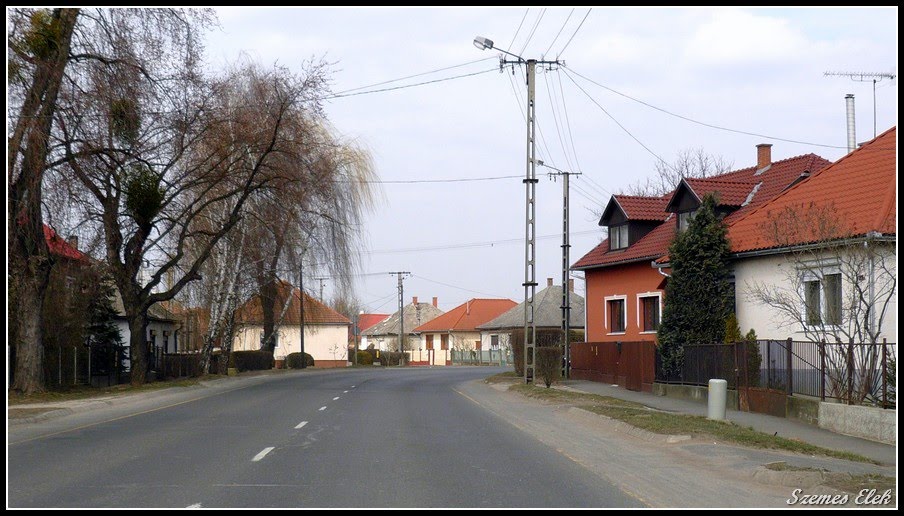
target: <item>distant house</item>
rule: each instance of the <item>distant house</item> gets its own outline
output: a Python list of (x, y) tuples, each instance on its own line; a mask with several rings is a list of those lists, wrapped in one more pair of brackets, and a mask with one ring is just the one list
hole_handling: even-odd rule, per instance
[(663, 260), (675, 235), (685, 229), (705, 194), (716, 194), (719, 213), (729, 225), (762, 206), (788, 188), (827, 167), (831, 163), (813, 153), (772, 162), (771, 145), (761, 144), (757, 147), (757, 165), (704, 179), (683, 178), (672, 193), (659, 197), (613, 195), (601, 216), (600, 225), (608, 228), (608, 237), (574, 264), (571, 269), (585, 271), (587, 315), (586, 340), (590, 342), (618, 342), (655, 341), (664, 303), (664, 291), (668, 276), (668, 262)]
[(357, 331), (358, 345), (358, 349), (366, 349), (370, 343), (365, 332), (377, 324), (382, 322), (389, 318), (391, 314), (371, 314), (361, 313), (358, 317), (358, 333)]
[(509, 299), (471, 299), (465, 303), (426, 323), (415, 328), (414, 332), (422, 336), (416, 349), (412, 349), (411, 362), (433, 365), (451, 365), (451, 349), (466, 351), (476, 351), (483, 348), (481, 332), (477, 327), (494, 319), (514, 307), (516, 303)]
[[(432, 304), (419, 302), (416, 296), (403, 308), (404, 314), (404, 331), (407, 336), (406, 350), (416, 349), (420, 342), (420, 337), (415, 330), (415, 328), (436, 318), (443, 315), (443, 311), (437, 307), (437, 297), (433, 298)], [(359, 349), (366, 349), (373, 345), (375, 349), (382, 351), (399, 351), (398, 337), (400, 329), (400, 315), (398, 311), (384, 320), (370, 327), (362, 332), (362, 341)]]
[[(352, 324), (349, 319), (305, 293), (303, 297), (305, 353), (310, 354), (314, 359), (316, 367), (344, 367), (348, 365), (347, 347), (348, 327)], [(279, 327), (274, 357), (278, 360), (283, 360), (288, 354), (300, 352), (301, 320), (300, 290), (281, 280), (277, 288), (277, 299), (276, 308), (277, 316), (282, 312), (285, 300), (291, 296)], [(236, 310), (236, 331), (233, 346), (234, 351), (260, 350), (264, 331), (261, 298), (256, 294)]]
[[(148, 322), (146, 339), (151, 357), (148, 364), (154, 364), (154, 357), (162, 353), (175, 353), (180, 350), (179, 337), (179, 318), (164, 307), (161, 303), (153, 304), (148, 310), (147, 315)], [(123, 305), (123, 301), (118, 289), (114, 289), (113, 307), (117, 314), (116, 323), (127, 349), (130, 342), (131, 334)]]
[[(524, 301), (499, 316), (476, 327), (481, 333), (481, 348), (495, 350), (502, 349), (506, 350), (510, 349), (510, 340), (512, 331), (524, 327)], [(546, 288), (536, 293), (534, 299), (534, 321), (536, 329), (561, 328), (562, 322), (562, 314), (563, 290), (560, 285), (553, 285), (553, 278), (548, 278)], [(584, 297), (573, 293), (573, 280), (569, 280), (570, 291), (570, 327), (574, 330), (584, 330)]]
[[(897, 344), (896, 299), (896, 127), (893, 127), (849, 154), (729, 225), (728, 237), (732, 247), (738, 321), (742, 329), (754, 328), (759, 338), (806, 340), (848, 341), (843, 335), (857, 333), (856, 325), (874, 325), (878, 338)], [(755, 299), (754, 291), (758, 286), (770, 288), (796, 302), (798, 308), (780, 310)]]

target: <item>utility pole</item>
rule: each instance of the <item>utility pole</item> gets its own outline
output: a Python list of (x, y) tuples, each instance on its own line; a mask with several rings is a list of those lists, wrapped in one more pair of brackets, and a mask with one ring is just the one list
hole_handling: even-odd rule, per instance
[(319, 278), (315, 278), (315, 280), (319, 281), (319, 301), (324, 302), (323, 292), (324, 290), (324, 282), (330, 278), (321, 277), (317, 277)]
[(302, 369), (306, 368), (305, 351), (305, 343), (304, 332), (305, 328), (304, 305), (303, 271), (303, 251), (299, 260), (299, 305), (300, 327), (299, 326), (300, 340), (301, 366)]
[(404, 293), (403, 280), (405, 276), (410, 275), (410, 272), (404, 271), (400, 271), (396, 272), (390, 272), (389, 274), (397, 275), (399, 299), (399, 336), (400, 366), (402, 363), (402, 358), (404, 355), (404, 342), (403, 337), (405, 336), (404, 329)]
[[(500, 72), (506, 64), (517, 65), (526, 65), (527, 101), (527, 164), (526, 177), (523, 181), (526, 188), (525, 221), (525, 280), (523, 284), (525, 291), (524, 314), (524, 379), (525, 383), (531, 383), (535, 377), (534, 372), (536, 361), (536, 327), (534, 317), (534, 298), (536, 291), (535, 257), (536, 237), (535, 226), (536, 202), (535, 193), (537, 180), (536, 175), (535, 102), (535, 78), (537, 65), (553, 67), (564, 64), (564, 61), (527, 59), (502, 49), (495, 49), (517, 59), (509, 60), (500, 55)], [(473, 42), (476, 47), (482, 50), (495, 48), (493, 41), (483, 37), (476, 37)]]
[(554, 180), (556, 176), (563, 176), (563, 228), (562, 251), (562, 319), (562, 327), (564, 334), (564, 362), (562, 374), (564, 378), (568, 379), (570, 371), (570, 298), (569, 279), (570, 247), (569, 176), (574, 175), (582, 175), (581, 173), (569, 172), (544, 164), (543, 160), (538, 160), (539, 165), (556, 171), (547, 175)]
[(823, 76), (845, 76), (856, 82), (867, 82), (871, 80), (873, 85), (874, 123), (874, 139), (877, 135), (876, 108), (876, 83), (886, 78), (890, 80), (894, 79), (897, 75), (889, 73), (853, 72), (836, 72), (826, 71)]

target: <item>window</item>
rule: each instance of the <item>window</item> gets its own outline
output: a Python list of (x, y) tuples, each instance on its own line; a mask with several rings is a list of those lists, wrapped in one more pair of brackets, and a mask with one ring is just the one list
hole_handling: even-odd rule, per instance
[(475, 343), (475, 350), (479, 351), (482, 349), (481, 340), (476, 340)]
[(426, 349), (429, 350), (433, 350), (434, 348), (433, 339), (433, 335), (426, 335)]
[(641, 304), (640, 308), (642, 319), (640, 327), (641, 327), (643, 332), (653, 332), (657, 331), (660, 323), (660, 296), (648, 296), (640, 298)]
[(628, 247), (628, 225), (626, 224), (615, 226), (609, 226), (609, 232), (610, 248), (611, 250), (620, 249)]
[(490, 340), (492, 350), (493, 349), (498, 349), (499, 347), (499, 336), (497, 335), (491, 335)]
[(608, 321), (609, 333), (624, 333), (626, 325), (625, 300), (624, 297), (619, 299), (615, 299), (607, 300)]
[(820, 278), (806, 279), (803, 284), (804, 289), (805, 311), (806, 323), (811, 326), (825, 325), (840, 325), (842, 321), (842, 282), (840, 273), (825, 274)]
[(690, 222), (694, 217), (696, 211), (690, 211), (678, 213), (678, 228), (679, 232), (685, 231), (689, 226)]
[(441, 345), (441, 350), (448, 350), (448, 334), (442, 334), (440, 335)]

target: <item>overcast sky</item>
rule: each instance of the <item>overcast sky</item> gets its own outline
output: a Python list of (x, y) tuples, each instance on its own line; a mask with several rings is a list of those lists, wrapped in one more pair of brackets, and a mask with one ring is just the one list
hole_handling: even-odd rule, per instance
[[(593, 8), (569, 8), (436, 8), (218, 9), (221, 27), (209, 36), (208, 56), (213, 67), (236, 59), (242, 51), (265, 63), (277, 62), (298, 70), (303, 60), (322, 57), (332, 63), (334, 93), (456, 65), (471, 64), (358, 91), (386, 88), (487, 71), (476, 75), (397, 90), (333, 99), (325, 108), (338, 133), (371, 151), (381, 181), (405, 181), (522, 176), (526, 169), (525, 88), (523, 71), (499, 73), (498, 51), (478, 50), (471, 42), (478, 34), (525, 58), (564, 59), (567, 68), (537, 74), (538, 158), (558, 168), (583, 173), (572, 180), (572, 264), (604, 237), (592, 212), (608, 202), (609, 195), (653, 174), (657, 156), (670, 162), (683, 150), (701, 148), (742, 168), (755, 165), (757, 143), (771, 143), (774, 161), (811, 152), (833, 161), (846, 154), (845, 93), (856, 95), (857, 141), (873, 137), (873, 83), (823, 75), (825, 71), (897, 73), (898, 8), (742, 9)], [(373, 312), (391, 313), (396, 310), (396, 279), (385, 271), (411, 271), (405, 282), (405, 299), (438, 297), (440, 309), (448, 310), (472, 297), (504, 297), (524, 301), (524, 186), (519, 178), (475, 182), (382, 184), (381, 202), (365, 224), (363, 273), (385, 273), (358, 277), (357, 297)], [(537, 280), (543, 288), (549, 276), (561, 281), (561, 182), (551, 182), (538, 167), (537, 206)], [(878, 132), (897, 124), (897, 78), (877, 83)], [(704, 123), (763, 136), (754, 136), (702, 126), (667, 114), (586, 81), (576, 74), (656, 107)], [(311, 280), (306, 287), (319, 294), (319, 283)], [(330, 281), (325, 282), (325, 297), (331, 297)]]

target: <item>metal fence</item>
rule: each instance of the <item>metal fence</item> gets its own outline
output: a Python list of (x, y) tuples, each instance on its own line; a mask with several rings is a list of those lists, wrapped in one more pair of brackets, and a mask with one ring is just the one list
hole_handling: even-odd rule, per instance
[(450, 350), (451, 361), (453, 365), (488, 365), (507, 366), (513, 363), (513, 356), (507, 353), (503, 350), (494, 349), (482, 350), (454, 350)]
[(866, 404), (892, 408), (896, 406), (896, 344), (884, 341), (875, 343), (829, 343), (786, 340), (759, 340), (754, 343), (714, 344), (692, 344), (684, 346), (684, 358), (681, 370), (670, 375), (664, 373), (657, 353), (656, 382), (706, 386), (710, 379), (725, 379), (731, 389), (742, 387), (761, 387), (791, 395), (795, 394), (833, 400), (850, 404)]

